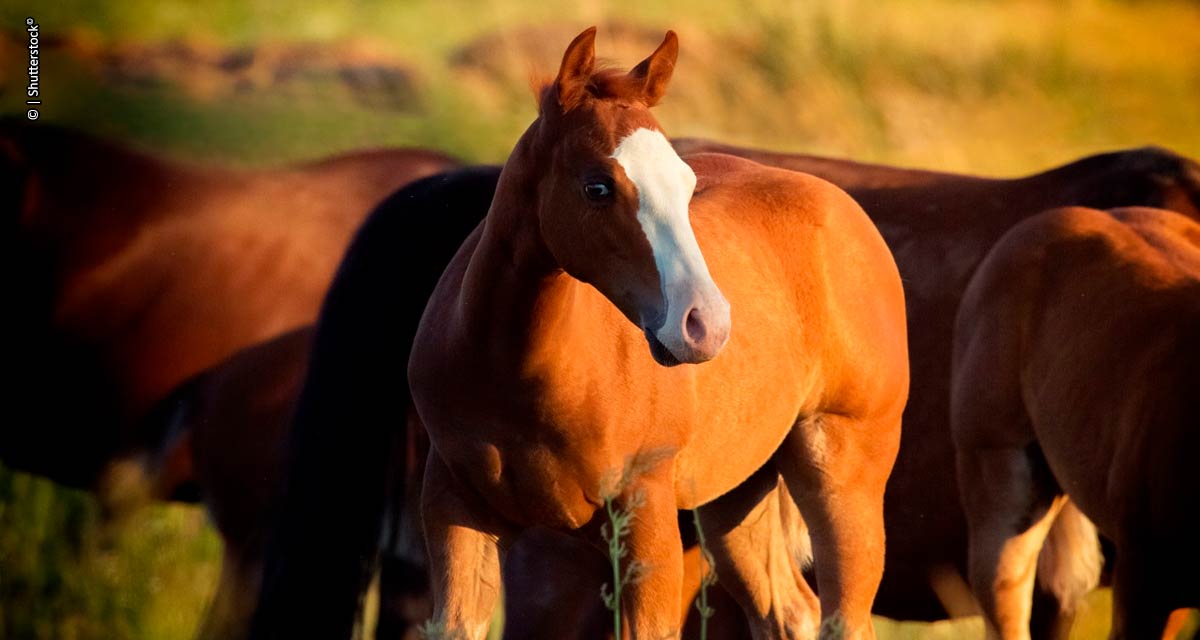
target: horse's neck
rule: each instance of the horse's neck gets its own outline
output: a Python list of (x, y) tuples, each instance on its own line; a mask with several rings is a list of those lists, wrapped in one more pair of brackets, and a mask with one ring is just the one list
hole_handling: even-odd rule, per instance
[(571, 322), (577, 287), (584, 285), (568, 275), (555, 263), (538, 235), (536, 223), (522, 211), (522, 203), (508, 198), (505, 188), (501, 185), (478, 242), (466, 267), (458, 300), (461, 334), (459, 338), (511, 362), (502, 363), (516, 366), (518, 361), (540, 348), (549, 335), (565, 336), (558, 329)]

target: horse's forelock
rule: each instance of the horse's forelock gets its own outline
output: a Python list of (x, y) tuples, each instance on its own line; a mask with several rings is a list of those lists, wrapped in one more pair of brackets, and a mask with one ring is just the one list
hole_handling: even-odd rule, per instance
[[(627, 72), (617, 68), (607, 67), (594, 71), (585, 86), (586, 93), (591, 99), (606, 100), (620, 100), (645, 104), (642, 84), (630, 78)], [(557, 99), (554, 80), (536, 80), (532, 85), (537, 98), (539, 116), (559, 109)]]

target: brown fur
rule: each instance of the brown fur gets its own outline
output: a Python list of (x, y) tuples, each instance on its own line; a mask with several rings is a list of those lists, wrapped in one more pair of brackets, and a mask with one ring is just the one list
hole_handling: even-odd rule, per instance
[(243, 638), (261, 580), (263, 550), (273, 505), (278, 499), (291, 415), (307, 365), (313, 329), (306, 327), (243, 351), (189, 384), (188, 394), (179, 396), (178, 418), (188, 423), (196, 478), (204, 502), (224, 542), (221, 577), (200, 638)]
[[(750, 504), (717, 500), (771, 460), (782, 472), (812, 531), (825, 619), (839, 619), (850, 637), (871, 637), (870, 605), (882, 568), (882, 491), (898, 441), (900, 416), (907, 392), (903, 299), (895, 267), (876, 231), (854, 202), (826, 182), (724, 156), (703, 155), (687, 158), (700, 180), (690, 204), (691, 222), (714, 278), (733, 305), (736, 329), (720, 356), (704, 365), (665, 368), (653, 361), (637, 320), (662, 303), (649, 246), (633, 219), (638, 200), (632, 184), (616, 176), (617, 197), (612, 211), (587, 211), (572, 171), (604, 162), (620, 139), (639, 127), (658, 129), (642, 101), (584, 97), (569, 109), (544, 109), (509, 158), (486, 221), (452, 261), (427, 308), (408, 367), (415, 402), (433, 444), (422, 498), (426, 538), (430, 551), (436, 618), (453, 631), (481, 638), (499, 583), (499, 557), (518, 531), (537, 524), (575, 530), (594, 521), (610, 473), (639, 458), (642, 471), (616, 493), (619, 505), (640, 504), (627, 543), (633, 557), (650, 568), (644, 579), (626, 588), (624, 607), (633, 638), (677, 634), (682, 563), (675, 509), (702, 506), (715, 513), (745, 513), (761, 496), (749, 491)], [(587, 69), (591, 46), (587, 31), (569, 47), (557, 86), (587, 85), (571, 75)], [(736, 558), (722, 554), (717, 559), (736, 581)]]
[(1029, 600), (1038, 553), (1050, 522), (1068, 499), (1117, 545), (1112, 638), (1160, 637), (1172, 609), (1200, 605), (1200, 557), (1194, 535), (1200, 525), (1200, 485), (1195, 480), (1194, 464), (1200, 453), (1200, 404), (1195, 393), (1200, 379), (1200, 225), (1172, 212), (1140, 208), (1105, 211), (1074, 208), (1046, 212), (1015, 227), (992, 250), (967, 289), (956, 323), (951, 415), (962, 497), (970, 528), (970, 578), (995, 633), (1006, 638), (1028, 637)]
[[(741, 156), (765, 164), (805, 172), (828, 180), (851, 194), (875, 222), (894, 255), (905, 285), (912, 382), (896, 464), (888, 483), (886, 504), (887, 566), (876, 603), (876, 613), (900, 619), (938, 619), (947, 615), (932, 586), (933, 578), (947, 569), (966, 573), (966, 526), (958, 495), (948, 417), (951, 350), (954, 317), (966, 286), (983, 257), (1002, 234), (1018, 222), (1049, 208), (1072, 205), (1106, 208), (1136, 205), (1163, 207), (1200, 220), (1200, 165), (1165, 149), (1149, 147), (1089, 156), (1062, 166), (1020, 178), (998, 179), (892, 167), (835, 159), (736, 147), (706, 140), (677, 139), (673, 142), (680, 153), (717, 152)], [(1076, 576), (1072, 581), (1047, 576), (1047, 584), (1076, 585), (1095, 561), (1090, 545), (1080, 549), (1062, 550), (1052, 566)], [(1054, 609), (1068, 606), (1078, 585), (1054, 596)]]
[[(1163, 151), (1139, 150), (1089, 158), (1043, 174), (1014, 180), (996, 180), (878, 166), (809, 156), (773, 154), (697, 141), (675, 141), (679, 148), (715, 148), (813, 172), (841, 184), (868, 205), (868, 213), (892, 223), (883, 228), (886, 237), (906, 248), (917, 238), (928, 238), (928, 242), (903, 251), (899, 267), (915, 281), (941, 274), (923, 267), (961, 234), (997, 233), (990, 221), (1016, 218), (1013, 212), (992, 208), (994, 203), (1030, 208), (1041, 202), (1083, 201), (1102, 192), (1096, 185), (1106, 182), (1111, 192), (1149, 201), (1175, 202), (1187, 210), (1187, 161)], [(940, 516), (921, 507), (922, 528), (917, 532), (889, 527), (889, 565), (884, 577), (900, 575), (906, 565), (920, 569), (919, 558), (946, 558), (945, 565), (936, 565), (906, 581), (892, 579), (897, 588), (881, 594), (879, 610), (896, 617), (925, 617), (929, 606), (904, 604), (919, 601), (925, 575), (935, 576), (938, 566), (954, 572), (962, 562), (952, 546), (926, 544), (921, 535), (938, 536), (957, 521), (952, 514), (958, 509), (956, 497), (951, 512)], [(1074, 536), (1056, 552), (1051, 543), (1072, 508), (1069, 504), (1056, 521), (1039, 562), (1039, 579), (1057, 598), (1054, 608), (1072, 608), (1095, 580), (1094, 540)], [(560, 580), (544, 553), (536, 566), (542, 571), (524, 571), (516, 584), (517, 590), (563, 594), (579, 585), (583, 567), (570, 561), (572, 553), (561, 553), (571, 568)], [(606, 577), (602, 567), (586, 588), (578, 589), (583, 602), (599, 608), (595, 591)], [(717, 623), (741, 622), (732, 603), (717, 604)], [(902, 448), (900, 456), (932, 453), (936, 448)], [(537, 603), (509, 600), (506, 604), (536, 610)], [(1137, 184), (1156, 184), (1158, 190), (1139, 195)], [(541, 613), (546, 619), (559, 619), (549, 603)], [(910, 332), (929, 333), (926, 324), (910, 326)], [(901, 234), (908, 227), (922, 228), (922, 234)], [(724, 597), (724, 581), (720, 582), (715, 597)], [(572, 548), (568, 541), (558, 540), (555, 544), (566, 549)], [(910, 304), (926, 305), (925, 299), (910, 298)], [(925, 357), (918, 362), (934, 364), (939, 359)], [(916, 311), (929, 315), (929, 307), (917, 306)], [(953, 288), (944, 294), (957, 301)], [(914, 362), (914, 376), (924, 371)], [(792, 504), (787, 499), (779, 501), (782, 508)], [(906, 509), (889, 502), (889, 509)], [(591, 552), (575, 547), (575, 554)], [(896, 594), (912, 594), (902, 601)], [(942, 222), (925, 221), (932, 215)], [(914, 429), (911, 419), (906, 434)], [(929, 497), (917, 496), (936, 505)], [(969, 603), (961, 611), (970, 613)]]
[(402, 184), (456, 164), (434, 152), (401, 149), (360, 152), (291, 167), (240, 171), (165, 160), (42, 123), (32, 126), (6, 121), (0, 124), (0, 172), (5, 173), (6, 224), (15, 245), (9, 255), (22, 274), (12, 313), (22, 337), (13, 364), (21, 373), (12, 396), (36, 409), (38, 424), (3, 430), (0, 445), (6, 464), (90, 488), (115, 451), (142, 443), (136, 426), (175, 386), (240, 349), (312, 321), (352, 233), (378, 201)]

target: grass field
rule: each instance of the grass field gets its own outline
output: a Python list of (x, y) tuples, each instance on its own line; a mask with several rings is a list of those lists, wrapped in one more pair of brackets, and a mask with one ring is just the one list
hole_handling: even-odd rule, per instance
[[(0, 4), (0, 104), (5, 115), (24, 113), (24, 19), (32, 12), (42, 33), (43, 120), (77, 127), (181, 158), (242, 165), (274, 164), (362, 146), (417, 145), (440, 148), (472, 161), (499, 162), (534, 115), (529, 78), (551, 75), (567, 41), (584, 26), (599, 24), (598, 54), (628, 66), (652, 50), (668, 27), (680, 32), (683, 52), (673, 85), (658, 114), (668, 133), (913, 166), (1003, 175), (1026, 173), (1084, 154), (1119, 147), (1157, 144), (1200, 157), (1200, 6), (1193, 2), (869, 0), (835, 2), (672, 0), (657, 3), (585, 0), (567, 8), (527, 1), (362, 0), (301, 9), (281, 0), (129, 1), (64, 0), (49, 5)], [(0, 638), (189, 638), (215, 581), (220, 545), (197, 509), (163, 505), (108, 524), (88, 495), (0, 469)], [(979, 620), (925, 626), (880, 621), (881, 639), (979, 637)], [(1105, 634), (1109, 603), (1101, 591), (1077, 633), (1083, 639)]]

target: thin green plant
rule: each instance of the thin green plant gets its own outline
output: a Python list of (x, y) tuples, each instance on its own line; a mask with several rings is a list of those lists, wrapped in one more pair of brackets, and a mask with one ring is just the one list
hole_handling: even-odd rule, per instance
[(613, 613), (613, 625), (615, 636), (619, 638), (622, 631), (621, 608), (621, 595), (626, 586), (639, 582), (645, 575), (645, 565), (635, 558), (631, 560), (622, 567), (623, 561), (629, 550), (624, 540), (628, 534), (637, 509), (644, 504), (644, 494), (639, 491), (625, 501), (623, 507), (617, 507), (617, 495), (609, 494), (604, 497), (605, 510), (608, 521), (602, 526), (601, 535), (607, 546), (608, 555), (612, 570), (612, 589), (607, 583), (601, 586), (601, 596), (605, 606)]
[(717, 575), (713, 569), (714, 564), (712, 555), (707, 546), (698, 509), (693, 509), (692, 513), (702, 560), (701, 571), (701, 577), (698, 596), (694, 604), (700, 616), (700, 640), (707, 640), (708, 621), (713, 615), (715, 611), (708, 603), (708, 589), (717, 582)]
[(601, 588), (601, 597), (605, 605), (613, 613), (613, 626), (615, 637), (622, 638), (621, 597), (625, 587), (639, 582), (645, 575), (648, 567), (635, 557), (623, 565), (623, 561), (630, 551), (624, 540), (629, 534), (637, 510), (645, 504), (645, 493), (640, 489), (632, 493), (627, 492), (634, 478), (671, 456), (671, 451), (664, 449), (639, 453), (628, 459), (620, 472), (609, 472), (602, 481), (600, 493), (603, 500), (607, 522), (601, 526), (601, 535), (606, 545), (612, 572), (612, 587), (605, 583)]

